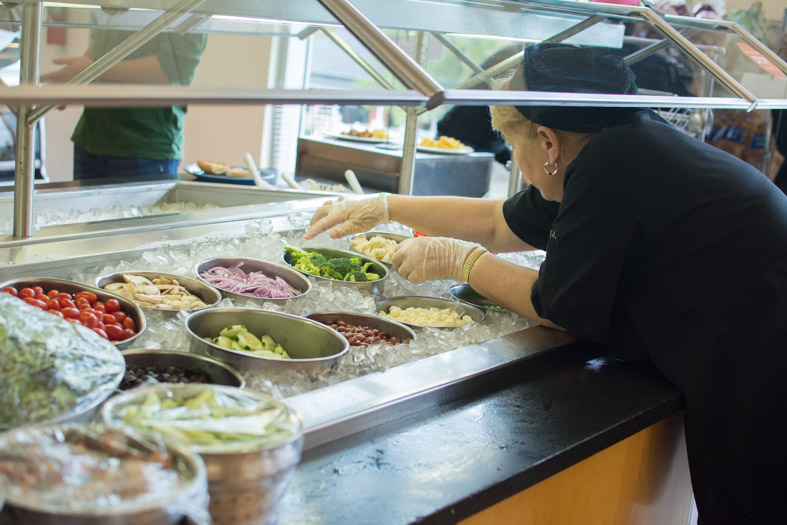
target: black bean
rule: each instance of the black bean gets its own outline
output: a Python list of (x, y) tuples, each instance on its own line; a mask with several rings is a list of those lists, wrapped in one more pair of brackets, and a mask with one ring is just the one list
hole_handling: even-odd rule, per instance
[(208, 374), (201, 370), (196, 368), (188, 368), (182, 369), (172, 366), (167, 367), (148, 366), (144, 367), (128, 367), (123, 378), (120, 385), (120, 390), (126, 390), (137, 386), (150, 380), (158, 382), (177, 383), (211, 383), (210, 378)]

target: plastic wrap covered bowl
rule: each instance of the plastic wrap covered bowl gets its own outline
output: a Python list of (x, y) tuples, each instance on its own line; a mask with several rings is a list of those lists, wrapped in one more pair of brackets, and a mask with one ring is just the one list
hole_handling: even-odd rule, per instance
[(210, 512), (214, 525), (247, 525), (276, 522), (280, 502), (289, 485), (292, 474), (300, 459), (303, 443), (303, 423), (299, 414), (292, 408), (264, 394), (235, 388), (212, 385), (162, 385), (140, 388), (118, 395), (104, 406), (101, 417), (109, 424), (124, 424), (147, 429), (157, 418), (157, 410), (178, 407), (177, 426), (167, 427), (165, 421), (173, 421), (169, 415), (155, 424), (157, 431), (177, 437), (200, 455), (206, 464), (210, 499)]
[[(214, 308), (191, 314), (186, 320), (186, 327), (191, 343), (191, 352), (211, 357), (234, 367), (242, 373), (251, 370), (270, 370), (297, 369), (315, 373), (334, 366), (349, 349), (348, 341), (337, 332), (315, 321), (290, 314), (247, 308)], [(226, 348), (205, 339), (218, 337), (221, 331), (228, 327), (242, 325), (256, 337), (269, 336), (286, 351), (291, 359), (274, 359), (242, 350)]]
[[(120, 306), (120, 312), (133, 321), (133, 334), (121, 340), (111, 341), (117, 348), (122, 349), (130, 347), (146, 329), (147, 321), (142, 309), (132, 301), (126, 298), (99, 288), (68, 280), (48, 278), (23, 278), (0, 283), (0, 288), (12, 287), (19, 292), (25, 288), (40, 287), (44, 293), (56, 291), (73, 296), (81, 292), (93, 293), (102, 304), (111, 299), (117, 300)], [(62, 313), (66, 307), (61, 307)]]
[[(300, 273), (289, 267), (259, 260), (253, 259), (233, 257), (212, 258), (196, 264), (194, 271), (198, 278), (207, 285), (216, 287), (224, 297), (234, 300), (252, 300), (262, 305), (265, 301), (282, 302), (298, 299), (308, 293), (311, 289), (311, 282)], [(202, 273), (215, 268), (226, 268), (229, 273), (237, 268), (247, 275), (256, 272), (261, 272), (265, 277), (276, 280), (281, 280), (297, 291), (297, 295), (289, 297), (260, 297), (250, 292), (242, 292), (236, 288), (230, 289), (227, 285), (217, 284), (212, 284), (213, 279), (208, 280)]]
[(102, 425), (69, 424), (54, 426), (27, 426), (0, 434), (0, 479), (4, 478), (7, 492), (4, 514), (13, 523), (32, 525), (176, 525), (189, 515), (199, 520), (207, 517), (208, 494), (206, 469), (203, 460), (184, 445), (151, 433), (122, 427), (109, 428)]

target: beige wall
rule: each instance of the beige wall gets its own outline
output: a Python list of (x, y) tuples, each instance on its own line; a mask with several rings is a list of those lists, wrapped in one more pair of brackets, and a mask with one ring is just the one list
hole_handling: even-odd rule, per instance
[[(73, 145), (70, 140), (71, 134), (82, 112), (83, 106), (69, 106), (63, 110), (52, 110), (43, 118), (46, 131), (46, 169), (51, 180), (55, 182), (73, 180)], [(68, 29), (65, 45), (50, 45), (46, 43), (46, 37), (47, 29), (44, 29), (42, 36), (41, 59), (41, 72), (48, 72), (61, 67), (51, 63), (53, 58), (81, 55), (87, 50), (89, 43), (89, 31), (85, 29)]]
[[(763, 5), (763, 11), (767, 19), (776, 20), (778, 21), (782, 20), (783, 13), (787, 6), (787, 2), (784, 0), (761, 0)], [(746, 9), (754, 3), (750, 0), (726, 0), (725, 5), (728, 13), (738, 9)]]
[[(185, 129), (185, 149), (182, 167), (197, 160), (214, 160), (243, 165), (244, 153), (249, 152), (259, 161), (261, 153), (264, 106), (242, 106), (222, 105), (218, 106), (191, 106), (187, 113)], [(220, 34), (211, 34), (196, 74), (194, 85), (206, 86), (267, 87), (271, 38)], [(73, 179), (73, 145), (70, 138), (83, 106), (70, 106), (63, 110), (52, 110), (45, 116), (46, 138), (46, 164), (51, 181), (67, 181)], [(41, 72), (47, 72), (59, 67), (52, 64), (52, 58), (81, 55), (88, 47), (89, 31), (85, 29), (69, 29), (65, 45), (50, 45), (46, 43), (46, 28), (42, 37)]]
[[(186, 117), (184, 166), (202, 159), (244, 165), (244, 153), (251, 153), (258, 164), (261, 155), (263, 122), (265, 106), (244, 106), (222, 105), (218, 106), (191, 106)], [(264, 37), (211, 34), (194, 82), (195, 86), (267, 87), (271, 38)]]

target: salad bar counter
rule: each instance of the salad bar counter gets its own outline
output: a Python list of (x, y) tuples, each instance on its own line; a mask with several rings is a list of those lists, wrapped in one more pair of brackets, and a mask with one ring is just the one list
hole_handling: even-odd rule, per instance
[[(363, 254), (348, 239), (303, 241), (302, 234), (312, 212), (329, 196), (310, 194), (308, 200), (272, 196), (267, 203), (177, 214), (104, 221), (90, 229), (78, 224), (44, 228), (33, 240), (0, 242), (0, 308), (4, 344), (2, 399), (2, 429), (11, 430), (102, 419), (126, 439), (152, 430), (196, 453), (196, 462), (207, 466), (208, 512), (182, 512), (171, 524), (184, 517), (198, 523), (263, 523), (278, 517), (284, 523), (364, 523), (348, 509), (331, 513), (302, 502), (319, 497), (322, 490), (347, 490), (336, 474), (349, 467), (345, 454), (382, 431), (398, 435), (435, 417), (448, 418), (461, 399), (496, 399), (522, 376), (528, 390), (568, 366), (581, 375), (600, 351), (564, 333), (538, 327), (516, 314), (489, 305), (461, 302), (450, 291), (456, 282), (408, 283), (389, 266)], [(681, 408), (676, 391), (649, 376), (642, 379), (643, 395), (628, 393), (633, 403), (559, 438), (518, 467), (531, 473), (496, 497), (462, 506), (465, 517), (661, 420)], [(482, 476), (485, 487), (468, 485), (454, 496), (437, 498), (413, 511), (390, 516), (385, 523), (404, 523), (435, 516), (514, 475), (510, 472), (497, 481)], [(136, 322), (133, 336), (112, 340), (109, 327), (117, 311)], [(203, 371), (223, 367), (223, 377), (166, 370), (173, 362), (184, 363), (190, 355)], [(372, 491), (358, 509), (387, 508), (386, 495)], [(20, 517), (21, 495), (10, 491), (3, 516)], [(585, 395), (601, 395), (599, 378), (610, 373), (620, 382), (623, 371), (604, 368)], [(506, 255), (522, 265), (537, 266), (543, 253)], [(398, 458), (393, 470), (424, 476), (409, 459)], [(132, 365), (137, 386), (113, 398)], [(180, 308), (169, 308), (168, 293), (196, 295)], [(388, 235), (395, 239), (412, 235), (406, 228), (392, 223)], [(439, 454), (455, 455), (464, 444), (447, 441)], [(244, 473), (233, 487), (225, 485), (227, 472)], [(539, 453), (557, 455), (533, 472)], [(75, 306), (57, 301), (60, 293), (70, 294)], [(81, 516), (76, 509), (63, 508), (56, 515)], [(567, 418), (573, 400), (554, 413)], [(517, 443), (505, 441), (499, 450), (511, 450)], [(290, 297), (279, 295), (289, 286), (296, 292)], [(12, 456), (0, 447), (0, 462)], [(302, 514), (307, 507), (319, 513), (309, 517)], [(143, 355), (146, 365), (130, 364)], [(220, 382), (237, 377), (234, 387)], [(574, 450), (574, 439), (586, 444)], [(303, 450), (303, 465), (295, 469)], [(69, 354), (62, 347), (81, 349)]]

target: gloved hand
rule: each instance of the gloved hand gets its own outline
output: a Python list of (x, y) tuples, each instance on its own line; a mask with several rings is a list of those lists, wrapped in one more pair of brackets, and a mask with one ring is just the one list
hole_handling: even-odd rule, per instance
[(380, 224), (390, 222), (388, 214), (387, 195), (383, 193), (376, 197), (359, 200), (345, 200), (342, 196), (336, 201), (329, 201), (318, 209), (311, 218), (310, 228), (304, 235), (304, 239), (311, 239), (326, 230), (332, 228), (329, 234), (331, 238), (336, 239), (348, 235), (367, 231)]
[(436, 237), (418, 237), (401, 242), (393, 256), (392, 261), (398, 273), (407, 280), (415, 283), (428, 280), (449, 279), (461, 281), (463, 266), (467, 258), (475, 248), (480, 247), (478, 243), (473, 243), (450, 238)]

